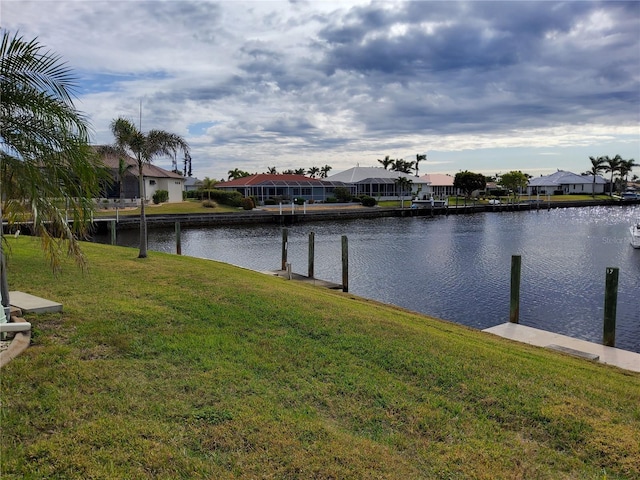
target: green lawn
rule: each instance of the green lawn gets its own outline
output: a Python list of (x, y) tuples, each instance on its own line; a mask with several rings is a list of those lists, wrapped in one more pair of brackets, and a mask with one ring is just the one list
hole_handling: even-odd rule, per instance
[[(237, 212), (243, 209), (217, 204), (215, 208), (209, 208), (202, 205), (203, 201), (190, 200), (174, 203), (165, 203), (157, 205), (150, 204), (145, 206), (145, 215), (189, 214), (208, 213), (220, 213)], [(111, 217), (115, 214), (115, 209), (98, 209), (95, 216), (102, 217), (106, 216)], [(140, 215), (140, 208), (128, 209), (120, 210), (119, 215)]]
[(340, 292), (321, 289), (206, 260), (151, 252), (148, 259), (138, 259), (135, 249), (83, 243), (91, 270), (83, 275), (69, 261), (56, 279), (47, 268), (35, 238), (8, 238), (10, 288), (64, 303), (64, 314), (26, 315), (34, 329), (33, 345), (1, 370), (1, 478), (223, 479), (246, 478), (302, 479), (421, 478), (599, 479), (640, 478), (640, 375), (517, 343)]

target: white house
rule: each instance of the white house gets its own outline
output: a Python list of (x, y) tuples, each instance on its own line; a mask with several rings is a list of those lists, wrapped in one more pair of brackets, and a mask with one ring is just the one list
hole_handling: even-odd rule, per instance
[(440, 198), (457, 195), (459, 192), (454, 186), (454, 177), (447, 174), (424, 174), (420, 178), (428, 182), (432, 192), (435, 197)]
[(578, 175), (574, 173), (561, 170), (549, 175), (531, 178), (528, 184), (528, 195), (542, 194), (546, 195), (559, 194), (600, 194), (604, 193), (607, 181), (600, 176), (595, 176), (595, 188), (594, 185), (594, 179), (593, 175)]
[(411, 182), (411, 188), (404, 192), (406, 196), (425, 195), (430, 195), (431, 191), (429, 187), (429, 182), (422, 177), (417, 177), (410, 174), (394, 171), (387, 170), (381, 167), (363, 167), (357, 166), (328, 177), (324, 180), (331, 182), (339, 182), (343, 183), (350, 188), (353, 195), (367, 195), (380, 200), (397, 200), (400, 195), (400, 191), (401, 187), (398, 183), (398, 179), (403, 177)]

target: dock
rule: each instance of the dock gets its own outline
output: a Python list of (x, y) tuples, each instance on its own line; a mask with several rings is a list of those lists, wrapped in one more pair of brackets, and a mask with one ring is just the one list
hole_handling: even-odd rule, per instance
[(574, 356), (592, 361), (611, 365), (634, 372), (640, 372), (640, 354), (583, 340), (514, 323), (506, 323), (485, 329), (483, 331), (505, 338), (533, 345), (550, 349)]
[(274, 271), (264, 272), (281, 278), (293, 280), (305, 283), (324, 288), (339, 290), (343, 290), (343, 286), (340, 284), (306, 276), (284, 270), (276, 270)]

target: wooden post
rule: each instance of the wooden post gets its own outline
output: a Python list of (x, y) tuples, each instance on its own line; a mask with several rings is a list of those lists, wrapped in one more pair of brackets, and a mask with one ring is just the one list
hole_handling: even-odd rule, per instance
[(613, 347), (615, 347), (616, 311), (617, 305), (617, 297), (619, 270), (618, 268), (608, 267), (606, 270), (605, 300), (604, 309), (603, 345)]
[(176, 244), (176, 251), (177, 255), (181, 255), (181, 237), (180, 226), (180, 222), (175, 222), (175, 226)]
[(343, 292), (348, 292), (348, 243), (347, 236), (343, 235), (342, 238), (342, 282)]
[(519, 324), (519, 307), (520, 302), (519, 298), (520, 290), (521, 262), (521, 256), (517, 255), (513, 255), (511, 265), (511, 280), (510, 303), (510, 315), (509, 322)]
[(111, 236), (111, 245), (116, 245), (116, 222), (115, 220), (111, 220), (110, 224)]
[(282, 233), (282, 253), (281, 270), (286, 270), (287, 257), (288, 237), (288, 230), (285, 228), (283, 228)]
[(314, 232), (310, 232), (309, 235), (308, 258), (308, 278), (314, 278), (314, 251), (315, 247), (314, 236)]

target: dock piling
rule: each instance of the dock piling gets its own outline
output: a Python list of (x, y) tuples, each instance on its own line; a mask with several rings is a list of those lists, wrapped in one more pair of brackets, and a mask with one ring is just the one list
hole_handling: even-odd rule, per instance
[(282, 251), (281, 270), (286, 270), (287, 259), (288, 237), (288, 231), (285, 227), (282, 230)]
[(608, 267), (606, 270), (606, 282), (605, 286), (603, 340), (603, 345), (613, 347), (615, 346), (616, 313), (619, 270), (618, 268)]
[(314, 261), (315, 241), (315, 237), (314, 232), (310, 232), (309, 235), (308, 258), (308, 278), (314, 278)]
[(519, 303), (521, 268), (521, 255), (513, 255), (511, 265), (511, 279), (510, 302), (510, 316), (509, 321), (512, 323), (519, 323)]
[(348, 292), (348, 243), (347, 236), (343, 234), (342, 239), (342, 280), (343, 292)]
[(176, 253), (177, 255), (181, 255), (181, 233), (180, 222), (175, 222), (175, 226), (176, 246)]

